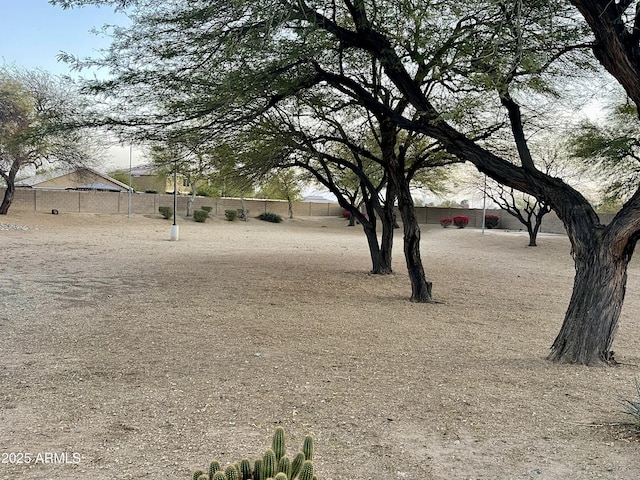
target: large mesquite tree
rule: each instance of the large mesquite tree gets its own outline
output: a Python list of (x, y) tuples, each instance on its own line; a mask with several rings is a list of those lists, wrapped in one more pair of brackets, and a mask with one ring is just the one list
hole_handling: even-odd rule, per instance
[[(110, 67), (116, 78), (93, 85), (93, 92), (106, 93), (126, 112), (129, 104), (157, 105), (154, 110), (144, 109), (145, 119), (132, 114), (122, 123), (173, 126), (182, 121), (205, 128), (238, 126), (286, 99), (318, 86), (348, 97), (383, 122), (436, 139), (449, 153), (470, 162), (498, 182), (538, 198), (552, 207), (567, 228), (576, 269), (573, 292), (561, 330), (552, 347), (552, 361), (591, 364), (614, 361), (611, 349), (625, 293), (627, 266), (640, 234), (640, 190), (633, 195), (610, 224), (604, 227), (592, 207), (579, 190), (535, 167), (528, 142), (527, 117), (533, 102), (544, 96), (562, 96), (562, 88), (554, 88), (553, 80), (574, 81), (588, 61), (579, 54), (591, 39), (577, 11), (565, 3), (489, 0), (463, 3), (395, 0), (300, 1), (296, 0), (212, 1), (171, 2), (167, 5), (144, 1), (56, 0), (62, 6), (102, 3), (138, 7), (131, 30), (117, 32), (112, 48), (100, 62)], [(636, 103), (640, 102), (640, 52), (634, 12), (625, 17), (631, 2), (573, 1), (597, 39), (593, 48), (598, 60), (613, 74)], [(515, 163), (488, 147), (485, 140), (502, 126), (501, 114), (519, 156)], [(363, 66), (377, 65), (385, 81), (372, 83), (362, 74)], [(393, 108), (383, 100), (385, 92), (403, 100), (403, 109)]]
[(6, 188), (0, 207), (0, 214), (7, 214), (14, 198), (16, 177), (21, 172), (32, 170), (53, 163), (72, 165), (79, 165), (88, 161), (91, 155), (91, 149), (86, 135), (82, 135), (80, 131), (69, 127), (71, 123), (77, 120), (81, 110), (72, 91), (64, 81), (41, 71), (30, 71), (6, 67), (0, 69), (0, 176), (4, 181)]

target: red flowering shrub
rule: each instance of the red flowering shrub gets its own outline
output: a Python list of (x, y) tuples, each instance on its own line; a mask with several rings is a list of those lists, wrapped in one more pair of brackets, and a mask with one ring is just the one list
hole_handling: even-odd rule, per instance
[(469, 222), (469, 218), (466, 216), (456, 216), (452, 218), (454, 225), (459, 228), (464, 228)]
[(498, 225), (500, 218), (500, 217), (496, 215), (488, 214), (489, 215), (485, 215), (485, 224), (486, 228), (491, 229), (496, 228)]
[(452, 224), (454, 219), (447, 217), (440, 219), (440, 223), (442, 227), (446, 228)]
[(351, 214), (348, 210), (343, 210), (342, 213), (342, 217), (346, 219), (349, 219)]

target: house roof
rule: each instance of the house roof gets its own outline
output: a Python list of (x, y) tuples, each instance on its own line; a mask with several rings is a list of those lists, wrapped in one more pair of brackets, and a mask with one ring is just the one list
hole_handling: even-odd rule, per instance
[(99, 185), (103, 185), (107, 188), (100, 187), (94, 188), (81, 188), (82, 186), (74, 185), (70, 187), (58, 187), (61, 189), (96, 189), (116, 191), (129, 191), (129, 186), (91, 168), (82, 166), (84, 167), (66, 168), (61, 168), (37, 174), (31, 177), (15, 182), (15, 187), (48, 188), (56, 188), (54, 187), (39, 187), (39, 185), (54, 179), (76, 172), (86, 171), (105, 180), (105, 182), (95, 182), (87, 184), (85, 186), (94, 184)]

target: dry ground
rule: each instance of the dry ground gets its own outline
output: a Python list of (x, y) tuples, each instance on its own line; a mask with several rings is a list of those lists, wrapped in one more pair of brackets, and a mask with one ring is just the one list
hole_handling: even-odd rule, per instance
[[(293, 454), (309, 431), (316, 436), (316, 471), (320, 480), (411, 479), (636, 479), (640, 477), (640, 444), (621, 423), (627, 421), (620, 398), (637, 398), (634, 382), (640, 371), (640, 268), (637, 262), (630, 269), (627, 299), (614, 348), (621, 367), (599, 368), (551, 364), (544, 359), (559, 327), (569, 298), (573, 269), (565, 236), (543, 236), (537, 249), (526, 248), (527, 237), (515, 233), (432, 227), (423, 229), (423, 256), (438, 304), (420, 305), (408, 302), (409, 286), (403, 261), (400, 231), (396, 237), (394, 276), (372, 277), (363, 233), (335, 218), (313, 218), (270, 225), (256, 220), (230, 223), (216, 217), (203, 225), (181, 220), (179, 242), (169, 242), (169, 223), (157, 217), (63, 214), (58, 216), (15, 212), (0, 221), (35, 229), (0, 231), (2, 258), (0, 269), (0, 479), (189, 479), (192, 471), (216, 457), (224, 463), (262, 454), (276, 425), (285, 426)], [(38, 453), (58, 453), (55, 463), (34, 463)], [(31, 455), (31, 464), (16, 463), (25, 452)]]

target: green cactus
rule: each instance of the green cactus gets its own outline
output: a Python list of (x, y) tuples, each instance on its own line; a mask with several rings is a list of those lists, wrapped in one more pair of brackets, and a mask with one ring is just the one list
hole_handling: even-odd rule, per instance
[(228, 465), (224, 472), (227, 478), (227, 480), (240, 480), (240, 473), (237, 466), (235, 464), (233, 465)]
[(275, 453), (276, 463), (285, 455), (286, 448), (285, 443), (285, 431), (283, 427), (279, 426), (275, 430), (272, 442), (272, 449)]
[(303, 452), (299, 452), (294, 459), (292, 463), (290, 479), (294, 479), (299, 473), (305, 460), (305, 456)]
[(256, 480), (265, 480), (266, 476), (265, 478), (263, 468), (263, 463), (262, 459), (256, 459), (254, 463), (254, 472), (253, 479)]
[(261, 458), (256, 459), (253, 465), (248, 458), (244, 458), (238, 463), (231, 463), (224, 471), (219, 461), (213, 459), (209, 465), (209, 471), (206, 475), (202, 470), (196, 470), (190, 480), (318, 480), (313, 471), (314, 438), (308, 434), (304, 439), (302, 450), (298, 452), (293, 461), (286, 455), (285, 432), (282, 427), (277, 427), (274, 432), (272, 443), (272, 448), (268, 449)]
[(212, 460), (209, 465), (209, 472), (208, 474), (211, 479), (213, 478), (214, 474), (218, 471), (222, 470), (221, 464), (216, 460)]
[(204, 474), (204, 471), (200, 470), (195, 470), (192, 476), (192, 480), (198, 480), (200, 476)]
[(299, 480), (313, 480), (314, 475), (313, 474), (313, 462), (310, 460), (305, 460), (299, 477)]
[(290, 477), (291, 471), (291, 462), (290, 460), (286, 455), (279, 459), (277, 471), (278, 473), (282, 472), (286, 474), (288, 479)]
[(263, 457), (263, 469), (265, 478), (271, 478), (275, 475), (276, 471), (276, 455), (272, 449), (268, 449), (265, 453)]
[(306, 460), (313, 460), (313, 456), (314, 442), (313, 438), (311, 435), (307, 435), (304, 440), (303, 447), (303, 451)]
[(241, 460), (240, 464), (241, 480), (247, 480), (251, 479), (252, 473), (251, 464), (249, 458), (245, 458)]
[(216, 472), (215, 472), (211, 480), (228, 480), (226, 475), (225, 475), (224, 471), (220, 470)]

